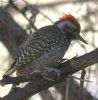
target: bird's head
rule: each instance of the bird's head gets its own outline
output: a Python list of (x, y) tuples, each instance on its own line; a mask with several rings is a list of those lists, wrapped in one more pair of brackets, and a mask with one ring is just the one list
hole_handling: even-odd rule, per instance
[(56, 22), (55, 23), (56, 26), (60, 28), (63, 32), (65, 32), (67, 36), (71, 39), (77, 39), (87, 44), (87, 42), (79, 35), (80, 31), (81, 28), (79, 23), (77, 19), (70, 14), (65, 14), (63, 17), (59, 18), (60, 19)]

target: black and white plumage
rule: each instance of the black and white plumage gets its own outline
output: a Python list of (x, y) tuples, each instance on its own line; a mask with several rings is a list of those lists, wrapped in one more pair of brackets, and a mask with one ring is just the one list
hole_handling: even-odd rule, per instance
[(22, 46), (19, 51), (18, 54), (14, 60), (14, 61), (11, 67), (4, 75), (9, 75), (13, 73), (15, 71), (17, 71), (18, 74), (16, 75), (28, 75), (34, 72), (35, 71), (43, 71), (48, 68), (56, 66), (58, 63), (63, 57), (65, 53), (68, 48), (71, 41), (71, 40), (76, 39), (78, 39), (86, 43), (86, 42), (83, 38), (79, 36), (80, 30), (80, 26), (77, 20), (70, 14), (67, 14), (63, 17), (53, 25), (46, 26), (41, 28), (32, 34), (30, 34), (27, 40)]

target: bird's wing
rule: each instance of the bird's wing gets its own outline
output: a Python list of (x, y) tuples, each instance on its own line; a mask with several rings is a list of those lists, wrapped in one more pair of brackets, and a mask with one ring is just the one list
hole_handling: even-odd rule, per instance
[[(48, 26), (49, 27), (44, 27), (40, 29), (36, 32), (32, 34), (30, 34), (30, 35), (25, 43), (20, 49), (18, 53), (18, 54), (14, 60), (14, 61), (11, 67), (5, 74), (5, 75), (9, 75), (15, 71), (16, 69), (25, 67), (27, 65), (32, 61), (37, 59), (35, 58), (37, 58), (45, 52), (49, 52), (50, 49), (53, 45), (58, 44), (58, 39), (60, 39), (60, 35), (59, 37), (60, 32), (58, 35), (58, 31), (60, 31), (60, 30), (54, 27)], [(59, 36), (56, 36), (57, 35)]]

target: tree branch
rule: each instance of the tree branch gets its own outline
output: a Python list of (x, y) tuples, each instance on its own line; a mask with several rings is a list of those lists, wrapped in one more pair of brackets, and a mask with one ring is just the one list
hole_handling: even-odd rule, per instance
[(19, 77), (10, 77), (5, 79), (5, 80), (3, 79), (0, 81), (6, 84), (15, 83), (13, 84), (17, 83), (30, 81), (30, 83), (29, 83), (23, 88), (18, 88), (17, 91), (11, 92), (6, 96), (1, 99), (2, 100), (12, 100), (14, 97), (14, 100), (25, 100), (31, 96), (35, 94), (52, 86), (65, 80), (65, 76), (66, 78), (67, 76), (76, 72), (80, 70), (96, 63), (98, 63), (98, 49), (95, 49), (95, 50), (91, 52), (79, 57), (75, 57), (70, 60), (63, 63), (56, 67), (59, 68), (60, 72), (60, 76), (57, 80), (55, 77), (55, 74), (53, 73), (49, 73), (49, 77), (53, 79), (54, 77), (56, 81), (50, 81), (43, 79), (42, 75), (40, 74), (42, 73), (35, 73), (28, 77), (23, 76)]

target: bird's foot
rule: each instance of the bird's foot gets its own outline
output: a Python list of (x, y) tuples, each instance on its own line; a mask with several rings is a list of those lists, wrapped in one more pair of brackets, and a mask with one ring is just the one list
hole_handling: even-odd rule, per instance
[(57, 80), (60, 76), (60, 71), (59, 70), (54, 68), (51, 68), (47, 70), (42, 73), (43, 78), (50, 81), (56, 81), (56, 78)]

